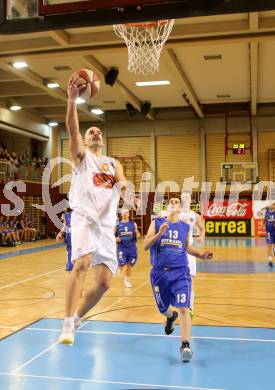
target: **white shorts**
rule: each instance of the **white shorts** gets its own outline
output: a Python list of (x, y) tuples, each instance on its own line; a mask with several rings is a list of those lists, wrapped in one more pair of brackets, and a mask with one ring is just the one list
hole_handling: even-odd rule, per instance
[(109, 268), (113, 275), (115, 274), (118, 266), (116, 251), (116, 243), (113, 226), (107, 226), (99, 225), (87, 220), (86, 218), (74, 212), (73, 211), (71, 219), (71, 232), (72, 254), (72, 262), (85, 255), (90, 254), (92, 255), (91, 265), (94, 266), (98, 264), (104, 264)]
[(196, 257), (189, 254), (187, 254), (188, 260), (188, 262), (190, 273), (191, 276), (194, 277), (196, 276)]

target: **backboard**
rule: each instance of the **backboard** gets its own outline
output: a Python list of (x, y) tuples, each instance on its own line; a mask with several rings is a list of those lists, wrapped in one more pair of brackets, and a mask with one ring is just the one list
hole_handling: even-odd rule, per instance
[(228, 184), (235, 182), (251, 184), (257, 183), (258, 179), (257, 177), (258, 167), (256, 162), (242, 162), (238, 163), (233, 162), (221, 163), (221, 182), (224, 182)]
[[(84, 11), (93, 11), (105, 9), (111, 9), (115, 8), (120, 9), (123, 11), (123, 7), (131, 6), (139, 8), (148, 5), (155, 5), (163, 3), (168, 3), (172, 1), (166, 0), (39, 0), (39, 13), (41, 16), (53, 14), (66, 13)], [(177, 3), (177, 0), (173, 1)]]

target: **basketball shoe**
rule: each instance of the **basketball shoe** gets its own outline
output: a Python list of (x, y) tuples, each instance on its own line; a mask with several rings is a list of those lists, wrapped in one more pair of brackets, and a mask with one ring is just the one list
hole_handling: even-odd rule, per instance
[(169, 334), (173, 333), (174, 329), (174, 323), (176, 320), (178, 316), (178, 315), (177, 311), (173, 311), (173, 313), (172, 317), (168, 318), (167, 318), (165, 326), (165, 332), (167, 335), (171, 335)]
[(182, 362), (190, 362), (193, 356), (193, 353), (190, 348), (189, 342), (185, 341), (187, 342), (182, 342), (182, 344), (180, 350), (180, 354)]
[(75, 337), (75, 328), (76, 330), (75, 322), (73, 321), (71, 321), (67, 318), (65, 318), (63, 325), (61, 334), (58, 339), (58, 342), (61, 344), (73, 345)]

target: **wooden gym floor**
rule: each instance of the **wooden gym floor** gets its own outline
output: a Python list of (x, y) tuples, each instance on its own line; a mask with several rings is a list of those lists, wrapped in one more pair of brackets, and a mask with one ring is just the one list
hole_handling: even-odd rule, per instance
[[(214, 260), (203, 263), (198, 261), (198, 274), (195, 280), (195, 289), (196, 293), (194, 325), (206, 325), (273, 328), (275, 323), (275, 272), (266, 265), (265, 243), (264, 239), (227, 238), (207, 238), (206, 247), (214, 251)], [(68, 275), (64, 269), (66, 258), (65, 246), (56, 245), (55, 240), (45, 240), (12, 248), (0, 248), (0, 266), (1, 280), (0, 289), (1, 293), (0, 304), (1, 317), (0, 324), (0, 339), (41, 318), (64, 318), (64, 293)], [(139, 250), (139, 260), (133, 272), (131, 289), (126, 289), (123, 284), (123, 280), (118, 275), (114, 279), (111, 288), (99, 303), (87, 316), (98, 321), (119, 321), (157, 323), (162, 323), (163, 319), (156, 309), (148, 277), (150, 269), (148, 253), (143, 252), (141, 240), (138, 244)], [(85, 290), (92, 283), (93, 273), (91, 268), (85, 282)]]

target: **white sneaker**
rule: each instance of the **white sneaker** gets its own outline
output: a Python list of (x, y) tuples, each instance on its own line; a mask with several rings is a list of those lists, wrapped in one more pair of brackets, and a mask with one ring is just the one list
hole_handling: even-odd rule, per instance
[(190, 348), (188, 347), (184, 347), (186, 348), (181, 347), (180, 352), (182, 362), (190, 362), (193, 356), (193, 354)]
[(65, 320), (64, 322), (62, 332), (58, 339), (58, 342), (62, 344), (73, 345), (75, 336), (75, 325), (68, 324)]
[(129, 279), (125, 278), (124, 280), (124, 284), (126, 288), (132, 288), (132, 285)]

